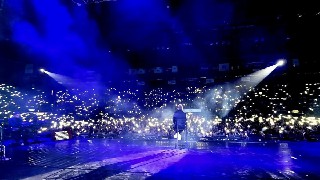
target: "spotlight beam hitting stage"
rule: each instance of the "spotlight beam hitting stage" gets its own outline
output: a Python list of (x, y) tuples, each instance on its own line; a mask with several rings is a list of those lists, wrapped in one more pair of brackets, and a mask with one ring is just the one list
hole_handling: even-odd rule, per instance
[(76, 80), (66, 76), (50, 72), (44, 69), (40, 69), (39, 71), (46, 74), (52, 78), (60, 84), (66, 86), (66, 87), (70, 87), (74, 86), (77, 82)]
[[(219, 89), (219, 91), (213, 91), (209, 93), (206, 97), (207, 100), (210, 99), (216, 100), (215, 99), (222, 94), (219, 94), (222, 92), (226, 94), (223, 94), (223, 103), (225, 111), (220, 114), (217, 115), (221, 117), (226, 117), (233, 108), (235, 108), (240, 101), (237, 100), (242, 99), (242, 96), (246, 94), (259, 84), (268, 76), (279, 66), (283, 66), (286, 62), (283, 58), (274, 65), (265, 68), (243, 77), (233, 83), (227, 84), (228, 85), (223, 85), (220, 87), (216, 87), (215, 90)], [(206, 104), (206, 106), (212, 106), (212, 104)], [(233, 93), (226, 93), (228, 92), (232, 91), (231, 92)]]
[(249, 81), (243, 81), (249, 83), (245, 85), (247, 85), (251, 88), (252, 88), (258, 85), (264, 79), (274, 71), (277, 67), (282, 66), (285, 64), (285, 60), (281, 59), (274, 65), (270, 66), (266, 68), (253, 73), (248, 75)]
[(260, 84), (263, 80), (273, 72), (277, 67), (282, 66), (284, 65), (286, 61), (284, 59), (280, 59), (276, 64), (265, 68), (261, 70), (257, 71), (242, 78), (236, 82), (236, 85), (241, 85), (239, 84), (245, 85), (243, 90), (242, 93), (244, 94), (248, 92), (251, 89), (255, 87)]
[[(204, 102), (195, 100), (194, 101), (198, 109), (206, 109), (202, 106), (212, 107), (213, 108), (224, 109), (223, 111), (215, 115), (221, 117), (226, 117), (233, 108), (235, 108), (240, 101), (239, 100), (246, 94), (259, 84), (278, 67), (284, 65), (286, 61), (284, 60), (279, 60), (276, 64), (243, 77), (241, 79), (237, 80), (233, 83), (229, 83), (226, 85), (224, 85), (214, 88), (214, 90), (205, 95), (205, 99)], [(58, 74), (47, 71), (43, 69), (40, 69), (41, 72), (45, 73), (51, 77), (60, 84), (72, 89), (77, 85), (81, 84), (77, 80)], [(218, 99), (223, 100), (223, 107), (215, 107), (213, 101), (217, 101)], [(202, 112), (200, 113), (204, 114), (207, 112)], [(210, 113), (209, 116), (214, 115)]]

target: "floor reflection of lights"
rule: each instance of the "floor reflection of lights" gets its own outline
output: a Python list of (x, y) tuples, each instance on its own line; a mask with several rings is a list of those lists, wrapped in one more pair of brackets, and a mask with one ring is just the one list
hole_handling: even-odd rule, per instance
[[(27, 179), (41, 179), (64, 178), (71, 178), (74, 176), (80, 177), (85, 174), (87, 174), (102, 167), (110, 166), (112, 168), (113, 163), (114, 164), (120, 163), (124, 163), (135, 160), (140, 159), (142, 160), (138, 162), (131, 164), (129, 169), (125, 170), (125, 172), (121, 172), (107, 178), (110, 179), (117, 178), (122, 178), (127, 176), (131, 176), (135, 173), (139, 173), (140, 179), (142, 175), (143, 176), (149, 176), (153, 174), (157, 173), (171, 165), (177, 162), (181, 159), (186, 155), (187, 151), (186, 149), (173, 149), (169, 150), (156, 150), (139, 153), (129, 154), (123, 156), (111, 158), (103, 159), (105, 160), (71, 166), (66, 168), (53, 171), (26, 178)], [(153, 158), (147, 158), (148, 156)], [(108, 169), (111, 171), (114, 169)], [(146, 158), (146, 160), (143, 159)]]

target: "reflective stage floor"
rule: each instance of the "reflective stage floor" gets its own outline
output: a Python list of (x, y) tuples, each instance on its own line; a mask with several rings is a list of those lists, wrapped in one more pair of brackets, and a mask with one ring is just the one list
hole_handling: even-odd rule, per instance
[(320, 142), (228, 142), (224, 141), (208, 142), (190, 142), (186, 145), (180, 145), (175, 147), (176, 140), (142, 140), (108, 139), (98, 138), (92, 139), (81, 138), (77, 139), (58, 141), (47, 141), (21, 146), (14, 146), (10, 145), (6, 146), (5, 159), (0, 160), (0, 179), (120, 179), (203, 179), (320, 179)]

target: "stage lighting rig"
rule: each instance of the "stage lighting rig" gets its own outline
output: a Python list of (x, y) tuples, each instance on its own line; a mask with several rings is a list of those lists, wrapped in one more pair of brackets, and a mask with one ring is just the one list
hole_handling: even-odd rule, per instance
[(91, 4), (95, 3), (96, 4), (104, 2), (113, 1), (118, 1), (116, 0), (72, 0), (72, 2), (78, 6), (84, 5)]
[(286, 62), (286, 60), (284, 59), (280, 59), (278, 60), (276, 65), (279, 66), (283, 66)]
[(42, 73), (46, 73), (47, 71), (44, 69), (42, 68), (38, 70)]

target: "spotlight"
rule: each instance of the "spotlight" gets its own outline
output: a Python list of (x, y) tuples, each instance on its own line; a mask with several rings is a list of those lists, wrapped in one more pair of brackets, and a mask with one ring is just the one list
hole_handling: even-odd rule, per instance
[(39, 69), (40, 72), (45, 73), (45, 69)]
[(278, 60), (278, 61), (276, 65), (279, 66), (283, 66), (285, 64), (286, 60), (282, 59)]

